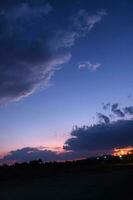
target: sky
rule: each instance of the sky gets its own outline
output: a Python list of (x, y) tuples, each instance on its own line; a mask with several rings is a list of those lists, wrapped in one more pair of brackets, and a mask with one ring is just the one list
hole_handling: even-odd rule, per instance
[[(108, 1), (104, 0), (69, 0), (65, 1), (59, 0), (1, 0), (0, 3), (0, 154), (2, 162), (13, 160), (18, 161), (26, 161), (41, 157), (45, 160), (55, 160), (74, 159), (95, 154), (94, 152), (109, 151), (113, 148), (121, 146), (133, 144), (133, 123), (132, 119), (133, 111), (133, 80), (132, 76), (133, 72), (133, 4), (132, 0), (112, 0)], [(111, 136), (107, 138), (106, 132)]]

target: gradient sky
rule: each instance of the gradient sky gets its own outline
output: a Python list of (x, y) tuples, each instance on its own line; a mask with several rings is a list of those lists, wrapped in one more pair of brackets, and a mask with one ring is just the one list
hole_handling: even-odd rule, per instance
[[(132, 0), (81, 0), (61, 1), (63, 0), (39, 1), (20, 0), (18, 4), (15, 0), (11, 2), (6, 0), (6, 6), (3, 0), (0, 3), (0, 13), (1, 17), (0, 22), (0, 77), (0, 105), (0, 153), (2, 154), (19, 148), (44, 146), (49, 147), (61, 147), (64, 143), (66, 139), (70, 137), (69, 133), (74, 125), (92, 124), (97, 122), (96, 113), (103, 112), (102, 103), (110, 102), (114, 103), (118, 102), (122, 106), (132, 105), (133, 68), (133, 4)], [(30, 73), (33, 66), (34, 74)], [(29, 46), (26, 44), (30, 39)], [(107, 110), (105, 114), (110, 114)]]

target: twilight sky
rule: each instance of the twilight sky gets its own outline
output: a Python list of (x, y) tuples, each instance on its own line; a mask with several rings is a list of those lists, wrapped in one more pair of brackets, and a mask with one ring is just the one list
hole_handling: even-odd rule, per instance
[[(12, 160), (23, 161), (41, 157), (45, 160), (56, 160), (71, 159), (86, 156), (88, 156), (90, 151), (97, 151), (110, 150), (116, 146), (133, 145), (133, 123), (132, 119), (133, 111), (133, 76), (133, 4), (132, 0), (69, 0), (65, 1), (59, 0), (1, 0), (0, 3), (0, 156), (10, 153), (3, 158), (4, 161)], [(79, 126), (72, 130), (74, 125)], [(84, 125), (88, 127), (81, 127)]]

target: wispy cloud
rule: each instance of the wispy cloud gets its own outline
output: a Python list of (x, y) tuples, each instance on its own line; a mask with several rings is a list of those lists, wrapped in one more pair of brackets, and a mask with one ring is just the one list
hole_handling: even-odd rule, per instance
[(112, 103), (112, 108), (111, 108), (113, 113), (119, 117), (124, 117), (125, 116), (124, 112), (120, 111), (122, 110), (118, 108), (119, 106), (119, 104), (117, 103), (113, 104)]
[(109, 103), (104, 104), (106, 103), (104, 103), (102, 104), (103, 110), (108, 111), (110, 110), (111, 112), (111, 116), (113, 113), (114, 117), (115, 117), (115, 116), (119, 118), (123, 118), (128, 116), (132, 116), (133, 114), (133, 106), (129, 106), (123, 107), (120, 108), (120, 107), (119, 103), (111, 103), (113, 104)]
[(95, 26), (98, 23), (102, 20), (103, 16), (107, 15), (107, 12), (104, 10), (102, 10), (95, 13), (97, 14), (89, 15), (88, 12), (84, 9), (83, 9), (78, 12), (78, 13), (73, 19), (75, 27), (79, 32), (79, 34), (84, 35), (91, 31)]
[(106, 103), (102, 103), (102, 106), (103, 110), (108, 110), (109, 107), (110, 109), (110, 102)]
[(79, 69), (84, 69), (85, 68), (92, 71), (95, 71), (102, 66), (100, 63), (97, 63), (93, 64), (89, 61), (83, 61), (85, 62), (81, 62), (78, 66)]
[(110, 122), (110, 118), (107, 116), (101, 113), (97, 113), (98, 118), (100, 123), (102, 123), (102, 122), (106, 124), (109, 124)]

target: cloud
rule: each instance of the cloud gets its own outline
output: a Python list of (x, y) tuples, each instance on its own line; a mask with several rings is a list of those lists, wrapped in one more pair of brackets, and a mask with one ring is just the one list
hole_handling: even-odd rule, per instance
[[(86, 126), (85, 125), (81, 127), (75, 126), (70, 133), (71, 137), (65, 141), (63, 148), (59, 147), (52, 149), (48, 147), (23, 147), (25, 148), (15, 150), (10, 152), (1, 159), (0, 160), (0, 164), (6, 163), (23, 162), (30, 162), (28, 161), (41, 158), (44, 162), (51, 161), (57, 161), (72, 160), (90, 157), (91, 156), (99, 155), (101, 153), (110, 153), (115, 148), (126, 146), (133, 146), (133, 119), (124, 119), (115, 121), (111, 121), (111, 116), (109, 117), (101, 113), (97, 113), (99, 121), (97, 124)], [(125, 114), (132, 115), (133, 113), (133, 106), (129, 106), (123, 108)], [(111, 105), (111, 109), (113, 105), (113, 109), (117, 110), (119, 105), (120, 104), (116, 103)]]
[(133, 120), (120, 120), (113, 122), (109, 123), (95, 124), (97, 125), (90, 126), (76, 127), (73, 131), (72, 129), (71, 135), (72, 137), (67, 140), (64, 145), (64, 149), (67, 150), (79, 151), (82, 150), (86, 151), (97, 150), (103, 150), (105, 149), (110, 150), (114, 148), (124, 146), (133, 145)]
[(119, 104), (117, 103), (113, 104), (112, 105), (112, 109), (111, 109), (114, 114), (119, 117), (124, 117), (125, 116), (124, 112), (123, 112), (118, 108), (119, 106)]
[(85, 62), (81, 62), (78, 67), (79, 69), (88, 68), (86, 69), (94, 71), (97, 70), (100, 66), (101, 68), (101, 64), (99, 63), (93, 64), (89, 61), (83, 61)]
[(23, 162), (28, 162), (32, 160), (35, 160), (40, 158), (44, 161), (43, 162), (57, 161), (61, 161), (70, 160), (79, 159), (83, 157), (84, 156), (88, 157), (88, 152), (84, 151), (75, 152), (73, 151), (67, 151), (61, 152), (49, 150), (44, 148), (26, 147), (21, 149), (15, 150), (10, 152), (1, 159), (0, 160), (0, 164), (7, 163)]
[(41, 4), (39, 0), (35, 5), (29, 1), (13, 1), (11, 7), (5, 5), (7, 4), (2, 4), (0, 10), (0, 48), (0, 104), (6, 103), (10, 101), (18, 100), (33, 93), (40, 85), (46, 86), (51, 77), (54, 73), (58, 66), (63, 64), (69, 61), (71, 57), (71, 53), (60, 53), (52, 51), (49, 46), (50, 37), (49, 36), (49, 31), (46, 27), (47, 19), (48, 14), (52, 11), (52, 6), (44, 0)]
[[(58, 23), (53, 24), (53, 20), (51, 20), (51, 15), (54, 14), (52, 5), (45, 0), (41, 1), (37, 1), (21, 0), (20, 1), (14, 0), (11, 2), (6, 0), (1, 2), (0, 3), (0, 104), (8, 103), (9, 102), (19, 100), (24, 97), (28, 96), (34, 92), (40, 87), (46, 87), (54, 74), (56, 70), (60, 70), (59, 66), (64, 64), (68, 62), (71, 58), (71, 54), (70, 49), (75, 43), (75, 41), (84, 35), (85, 36), (92, 28), (96, 23), (100, 22), (105, 13), (98, 12), (94, 15), (90, 16), (85, 10), (79, 11), (77, 15), (76, 14), (72, 23), (66, 24), (65, 28), (59, 27)], [(93, 68), (97, 68), (99, 66), (94, 64)], [(74, 23), (78, 23), (78, 26)], [(58, 20), (59, 23), (59, 19), (54, 19)]]
[(102, 103), (102, 106), (103, 110), (107, 111), (110, 107), (111, 108), (111, 112), (117, 116), (118, 117), (124, 117), (128, 115), (133, 115), (133, 106), (130, 106), (122, 107), (122, 109), (119, 109), (119, 103), (112, 103), (114, 104), (108, 103)]
[(102, 107), (104, 111), (105, 109), (105, 111), (109, 109), (107, 108), (109, 108), (111, 104), (109, 103), (104, 104), (106, 103), (102, 103)]
[(79, 34), (83, 36), (93, 29), (95, 25), (95, 24), (99, 23), (102, 19), (103, 16), (107, 15), (107, 12), (104, 10), (102, 10), (93, 15), (89, 15), (87, 11), (85, 9), (81, 9), (78, 13), (74, 18), (73, 21), (74, 21), (75, 29), (78, 30)]
[(107, 116), (101, 113), (97, 113), (98, 118), (101, 124), (103, 122), (106, 124), (110, 123), (110, 118)]
[[(103, 11), (95, 12), (97, 13), (93, 15), (89, 15), (87, 11), (83, 9), (84, 10), (80, 10), (75, 16), (74, 15), (71, 21), (71, 28), (69, 25), (66, 31), (66, 28), (64, 31), (63, 29), (57, 30), (54, 31), (54, 35), (55, 37), (51, 40), (52, 46), (54, 43), (54, 45), (57, 51), (58, 48), (68, 48), (72, 47), (75, 43), (76, 40), (82, 37), (85, 37), (92, 29), (96, 24), (100, 22), (105, 15), (107, 15), (106, 11), (102, 10)], [(92, 68), (98, 68), (100, 64), (98, 63), (93, 65), (94, 67)], [(91, 62), (90, 65), (92, 65)], [(85, 61), (88, 62), (90, 61)]]
[(125, 107), (124, 110), (125, 114), (133, 115), (133, 106), (128, 106), (130, 107)]
[(58, 50), (60, 48), (70, 48), (74, 45), (76, 40), (80, 38), (78, 32), (77, 32), (72, 29), (73, 30), (60, 30), (54, 31), (54, 36), (51, 40), (50, 44), (52, 44), (50, 45), (56, 49), (54, 50)]
[[(111, 111), (111, 113), (110, 113), (108, 118), (109, 118), (110, 121), (113, 121), (110, 119), (116, 118), (114, 117), (125, 118), (132, 119), (133, 111), (133, 106), (129, 106), (123, 107), (120, 109), (119, 108), (119, 103), (112, 103), (114, 104), (108, 103), (102, 103), (102, 107), (104, 111)], [(103, 114), (99, 115), (98, 113), (98, 117), (101, 123), (103, 119), (103, 122), (104, 120), (104, 118), (102, 117), (105, 117), (103, 116), (108, 117), (104, 115)]]
[(130, 92), (127, 97), (130, 98), (132, 98), (132, 94)]
[(13, 151), (12, 151), (2, 159), (1, 158), (1, 162), (12, 161), (16, 161), (20, 162), (27, 161), (25, 162), (32, 160), (40, 158), (45, 159), (45, 161), (51, 160), (51, 158), (54, 160), (56, 156), (56, 153), (49, 150), (44, 150), (36, 148), (29, 147), (25, 147), (25, 148), (20, 149)]

